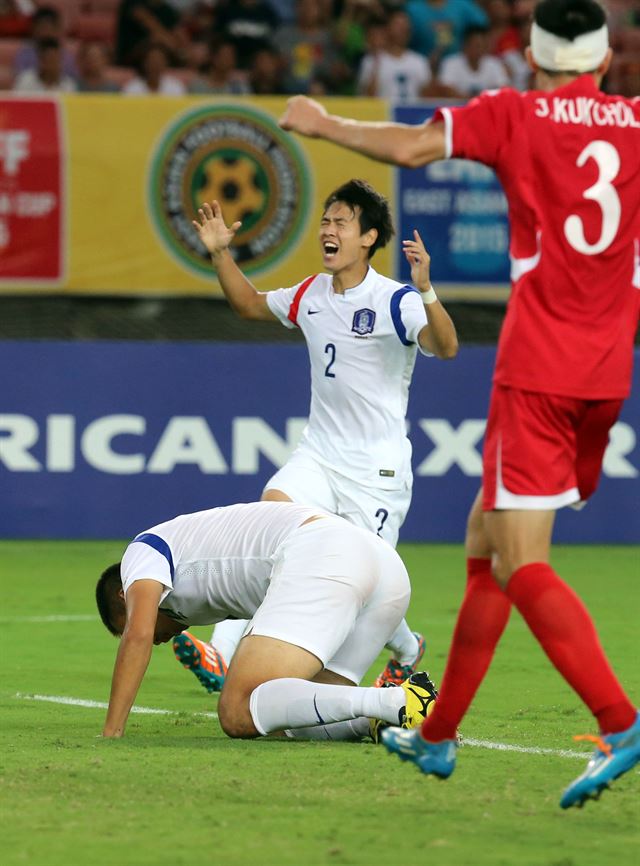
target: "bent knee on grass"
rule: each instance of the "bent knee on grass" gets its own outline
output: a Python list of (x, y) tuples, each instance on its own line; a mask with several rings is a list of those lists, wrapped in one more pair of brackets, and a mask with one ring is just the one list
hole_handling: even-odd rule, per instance
[(231, 738), (256, 738), (260, 735), (253, 722), (249, 707), (249, 696), (243, 696), (223, 688), (218, 707), (218, 719), (224, 733)]
[(311, 653), (297, 646), (278, 639), (250, 634), (242, 639), (231, 662), (225, 681), (218, 706), (219, 723), (228, 736), (236, 738), (250, 738), (260, 736), (250, 714), (250, 699), (253, 692), (258, 686), (275, 679), (290, 678), (312, 680), (322, 669), (322, 662)]

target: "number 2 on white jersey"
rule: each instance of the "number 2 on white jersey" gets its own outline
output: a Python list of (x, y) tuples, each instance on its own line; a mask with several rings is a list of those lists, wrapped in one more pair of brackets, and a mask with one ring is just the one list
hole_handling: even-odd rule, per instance
[(563, 225), (566, 239), (575, 250), (586, 255), (596, 255), (608, 248), (614, 239), (620, 223), (621, 211), (621, 203), (615, 187), (610, 183), (617, 177), (620, 167), (620, 157), (616, 148), (610, 143), (599, 139), (589, 143), (582, 151), (578, 157), (576, 164), (580, 169), (591, 157), (597, 164), (599, 174), (596, 183), (583, 192), (583, 198), (595, 201), (601, 209), (602, 217), (602, 224), (600, 236), (596, 242), (591, 245), (585, 238), (583, 220), (574, 213), (568, 217)]
[(331, 372), (331, 369), (335, 361), (336, 357), (336, 346), (332, 343), (328, 343), (325, 347), (324, 353), (329, 355), (329, 360), (325, 369), (325, 376), (329, 378), (335, 378), (335, 373)]

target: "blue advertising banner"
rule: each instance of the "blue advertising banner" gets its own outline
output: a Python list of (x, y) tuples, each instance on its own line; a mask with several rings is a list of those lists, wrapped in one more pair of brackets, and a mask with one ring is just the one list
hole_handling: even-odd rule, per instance
[[(126, 538), (179, 513), (259, 498), (264, 483), (291, 453), (305, 423), (309, 400), (309, 365), (304, 345), (220, 344), (77, 343), (27, 341), (0, 343), (0, 366), (3, 371), (0, 402), (0, 536), (6, 538)], [(414, 445), (414, 500), (400, 538), (409, 541), (463, 541), (466, 515), (480, 482), (482, 442), (495, 349), (463, 348), (454, 363), (418, 357), (409, 407), (410, 436)], [(640, 400), (636, 391), (613, 430), (600, 489), (583, 513), (566, 509), (558, 516), (557, 537), (560, 541), (603, 542), (640, 542), (638, 499)], [(640, 372), (640, 354), (635, 355), (636, 380)]]
[[(400, 238), (411, 238), (413, 229), (418, 229), (431, 256), (432, 281), (438, 285), (456, 284), (467, 287), (508, 286), (510, 281), (508, 252), (509, 233), (506, 198), (492, 169), (467, 160), (445, 160), (415, 169), (398, 168), (396, 176), (397, 229)], [(423, 105), (394, 106), (393, 120), (407, 124), (421, 124), (434, 114), (435, 106)], [(402, 255), (396, 270), (401, 280), (410, 281), (410, 268)]]

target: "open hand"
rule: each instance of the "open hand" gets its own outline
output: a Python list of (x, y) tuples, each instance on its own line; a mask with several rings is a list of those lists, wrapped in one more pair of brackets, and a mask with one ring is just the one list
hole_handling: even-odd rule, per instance
[(288, 100), (286, 109), (278, 123), (283, 129), (296, 132), (311, 137), (315, 137), (319, 135), (321, 123), (328, 115), (327, 111), (320, 103), (306, 96), (298, 95)]
[(430, 284), (430, 257), (417, 230), (413, 229), (414, 240), (402, 240), (403, 250), (408, 261), (411, 267), (411, 276), (413, 284), (421, 291), (428, 291)]
[(194, 220), (192, 223), (198, 232), (200, 239), (211, 255), (215, 256), (228, 248), (241, 225), (240, 221), (235, 222), (228, 228), (224, 222), (220, 205), (216, 200), (210, 204), (204, 203), (198, 211), (199, 221)]

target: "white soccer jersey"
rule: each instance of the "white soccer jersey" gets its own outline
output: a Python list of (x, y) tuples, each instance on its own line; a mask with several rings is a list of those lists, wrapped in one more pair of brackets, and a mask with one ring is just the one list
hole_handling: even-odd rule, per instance
[(341, 295), (333, 291), (331, 274), (318, 274), (290, 288), (276, 290), (266, 294), (268, 306), (287, 328), (301, 328), (307, 343), (311, 365), (311, 402), (309, 418), (299, 448), (311, 451), (317, 461), (364, 485), (387, 489), (405, 488), (411, 477), (411, 446), (406, 434), (405, 418), (409, 387), (416, 357), (418, 333), (428, 323), (424, 305), (417, 290), (380, 275), (370, 267), (362, 283)]
[(263, 601), (268, 588), (274, 559), (280, 545), (309, 518), (322, 512), (317, 509), (291, 503), (259, 502), (222, 507), (179, 516), (139, 534), (128, 546), (122, 559), (121, 574), (124, 593), (136, 581), (142, 579), (156, 580), (165, 586), (159, 606), (186, 624), (211, 624), (229, 618), (250, 619)]

